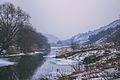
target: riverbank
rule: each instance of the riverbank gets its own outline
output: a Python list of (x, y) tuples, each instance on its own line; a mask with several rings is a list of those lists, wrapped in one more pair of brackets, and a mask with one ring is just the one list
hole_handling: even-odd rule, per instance
[(58, 80), (90, 80), (88, 79), (95, 80), (107, 80), (105, 79), (115, 80), (120, 79), (120, 51), (119, 51), (113, 47), (108, 47), (100, 46), (98, 47), (100, 48), (96, 48), (99, 46), (95, 46), (96, 47), (92, 47), (88, 48), (90, 47), (87, 48), (87, 47), (83, 49), (83, 48), (79, 50), (75, 50), (70, 52), (64, 53), (66, 55), (58, 56), (59, 57), (69, 59), (75, 60), (78, 61), (78, 64), (76, 64), (72, 65), (73, 72), (71, 72), (71, 74), (64, 75), (60, 76)]
[(70, 74), (73, 70), (71, 66), (71, 64), (72, 66), (75, 61), (71, 60), (67, 59), (69, 60), (62, 58), (55, 58), (55, 57), (57, 54), (60, 48), (61, 49), (60, 47), (55, 47), (57, 48), (51, 48), (51, 50), (50, 54), (49, 54), (46, 56), (45, 57), (44, 55), (45, 61), (42, 66), (37, 69), (34, 74), (32, 78), (32, 80), (38, 80), (43, 79), (43, 80), (47, 78), (47, 79), (54, 80), (59, 79), (57, 78), (63, 74)]
[(24, 80), (28, 79), (26, 80), (31, 80), (31, 78), (33, 75), (36, 69), (41, 66), (44, 62), (44, 60), (45, 60), (43, 56), (47, 55), (48, 53), (49, 55), (49, 51), (47, 49), (46, 51), (44, 50), (40, 51), (38, 51), (27, 53), (12, 54), (10, 55), (0, 55), (1, 56), (0, 59), (0, 79), (5, 80)]

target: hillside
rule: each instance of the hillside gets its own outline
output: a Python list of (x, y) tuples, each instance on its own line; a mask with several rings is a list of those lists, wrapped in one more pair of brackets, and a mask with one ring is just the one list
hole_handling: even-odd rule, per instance
[[(76, 50), (76, 54), (74, 50), (74, 54), (70, 55), (72, 56), (67, 56), (68, 61), (69, 59), (71, 60), (78, 61), (78, 63), (71, 66), (73, 68), (73, 72), (70, 73), (70, 74), (62, 76), (63, 77), (59, 77), (59, 80), (119, 80), (120, 78), (120, 65), (119, 67), (120, 61), (119, 63), (120, 57), (120, 52), (118, 51), (114, 48), (110, 48), (110, 43), (109, 46), (104, 44), (105, 45), (101, 44), (103, 45), (94, 45), (94, 47), (93, 46), (93, 45), (89, 47), (90, 46), (87, 46), (83, 48), (82, 48), (78, 50), (82, 50), (77, 52), (77, 50)], [(95, 49), (94, 48), (96, 48), (98, 47), (99, 50)], [(93, 49), (90, 49), (91, 48)]]
[[(118, 35), (119, 33), (120, 26), (115, 26), (117, 27), (111, 27), (105, 30), (99, 32), (99, 33), (89, 36), (88, 41), (89, 39), (88, 43), (95, 43), (108, 42), (115, 42), (114, 39), (118, 39), (116, 41), (118, 40), (119, 36), (116, 37), (117, 33)], [(114, 38), (113, 39), (113, 37), (114, 37)]]
[(89, 41), (89, 37), (93, 35), (97, 35), (99, 32), (107, 30), (109, 28), (114, 28), (118, 26), (119, 24), (120, 26), (120, 19), (116, 20), (105, 26), (101, 27), (100, 28), (93, 31), (89, 31), (85, 33), (80, 33), (76, 35), (69, 39), (62, 41), (62, 44), (67, 45), (71, 44), (72, 43), (82, 44), (88, 42)]
[(49, 34), (45, 34), (46, 38), (47, 36), (48, 41), (50, 44), (53, 43), (57, 43), (58, 40), (59, 42), (59, 38), (53, 35)]
[[(96, 30), (90, 32), (79, 34), (75, 36), (70, 39), (66, 40), (67, 41), (78, 43), (81, 45), (73, 45), (69, 47), (70, 49), (71, 47), (72, 51), (68, 51), (61, 55), (56, 56), (59, 57), (61, 57), (66, 59), (69, 60), (77, 61), (77, 63), (70, 66), (74, 69), (69, 74), (60, 76), (59, 79), (60, 80), (120, 80), (120, 45), (120, 20), (116, 20), (108, 25), (100, 28)], [(82, 45), (80, 43), (87, 43)]]

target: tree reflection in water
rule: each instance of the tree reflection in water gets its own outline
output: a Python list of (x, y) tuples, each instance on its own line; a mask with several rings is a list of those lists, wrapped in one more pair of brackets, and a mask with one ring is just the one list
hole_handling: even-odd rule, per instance
[(35, 55), (29, 56), (31, 55), (27, 56), (29, 55), (25, 56), (20, 57), (22, 58), (15, 59), (11, 58), (13, 59), (10, 58), (10, 60), (14, 60), (15, 61), (16, 59), (17, 63), (17, 64), (12, 66), (2, 67), (0, 69), (0, 80), (30, 80), (32, 75), (34, 74), (34, 72), (37, 68), (38, 67), (42, 64), (43, 60), (43, 59), (42, 55)]

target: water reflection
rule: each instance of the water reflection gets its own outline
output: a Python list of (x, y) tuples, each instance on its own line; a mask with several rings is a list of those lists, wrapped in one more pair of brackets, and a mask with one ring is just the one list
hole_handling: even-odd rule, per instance
[(8, 66), (10, 67), (1, 67), (0, 70), (0, 79), (3, 80), (19, 80), (17, 76), (17, 74), (15, 70), (12, 66)]
[[(55, 48), (56, 49), (52, 48), (50, 53), (46, 56), (44, 56), (46, 60), (45, 61), (43, 65), (42, 63), (42, 66), (37, 68), (33, 76), (32, 75), (32, 80), (57, 80), (58, 77), (62, 74), (62, 75), (67, 74), (68, 74), (73, 71), (73, 69), (70, 65), (59, 65), (55, 63), (60, 63), (62, 61), (63, 64), (65, 64), (65, 61), (67, 60), (60, 58), (62, 59), (54, 58), (53, 57), (54, 55), (55, 57), (58, 51), (55, 51), (59, 49), (59, 47), (55, 47)], [(68, 60), (66, 63), (68, 64)]]
[(31, 55), (27, 56), (29, 55), (25, 56), (17, 57), (9, 58), (10, 61), (15, 61), (18, 63), (16, 65), (4, 67), (0, 67), (0, 80), (30, 80), (32, 75), (33, 75), (34, 72), (37, 68), (38, 67), (42, 64), (43, 60), (43, 59), (42, 55), (35, 55), (29, 56)]

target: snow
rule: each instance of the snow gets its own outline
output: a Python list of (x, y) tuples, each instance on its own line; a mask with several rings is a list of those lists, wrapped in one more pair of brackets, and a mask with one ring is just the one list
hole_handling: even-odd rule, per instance
[(75, 61), (69, 60), (67, 58), (67, 60), (63, 58), (54, 58), (56, 57), (56, 53), (58, 52), (55, 52), (61, 49), (61, 47), (53, 47), (52, 46), (51, 51), (47, 56), (43, 56), (45, 57), (45, 61), (40, 68), (39, 66), (34, 73), (33, 77), (32, 75), (32, 80), (41, 80), (38, 78), (45, 78), (43, 77), (47, 78), (46, 77), (50, 79), (51, 80), (57, 80), (54, 78), (58, 78), (57, 75), (58, 77), (61, 73), (64, 74), (70, 74), (74, 71), (73, 70), (71, 66), (71, 64), (75, 63)]
[(57, 56), (55, 55), (49, 55), (45, 56), (42, 57), (46, 58), (53, 58)]
[(12, 62), (2, 59), (0, 59), (0, 67), (13, 65), (16, 63)]
[[(81, 44), (86, 42), (89, 41), (89, 39), (88, 41), (89, 36), (98, 34), (100, 32), (104, 30), (108, 30), (106, 29), (111, 28), (117, 27), (117, 25), (120, 25), (120, 19), (116, 20), (107, 25), (95, 30), (86, 32), (87, 33), (80, 33), (76, 35), (71, 38), (64, 41), (63, 42), (63, 43), (67, 43), (66, 44), (71, 42), (73, 39), (73, 42), (81, 43)], [(98, 43), (102, 42), (101, 41), (101, 40), (97, 42)]]
[[(120, 72), (114, 68), (110, 67), (107, 69), (102, 70), (102, 71), (98, 69), (98, 71), (96, 68), (96, 73), (93, 73), (88, 76), (92, 76), (96, 75), (99, 77), (97, 78), (91, 78), (91, 80), (103, 80), (105, 79), (101, 76), (105, 76), (107, 72), (108, 73), (111, 74), (109, 75), (115, 74)], [(120, 52), (118, 51), (117, 51), (114, 49), (110, 49), (111, 53), (109, 53), (108, 57), (109, 59), (116, 58), (116, 54)], [(76, 80), (81, 80), (82, 77), (80, 76), (83, 75), (85, 73), (77, 73), (79, 74), (75, 75), (76, 76)], [(93, 65), (97, 63), (97, 62), (101, 62), (101, 64), (103, 60), (103, 63), (106, 59), (106, 55), (105, 57), (101, 58), (102, 59), (94, 63), (89, 64), (89, 65)], [(104, 53), (104, 51), (100, 52), (102, 54), (100, 54), (97, 52), (96, 51), (97, 56), (103, 55)], [(86, 55), (81, 55), (85, 57), (90, 56), (91, 55), (86, 54), (88, 53), (82, 53)], [(111, 66), (111, 63), (108, 63), (107, 66)], [(78, 60), (79, 55), (78, 55), (74, 58), (77, 58)], [(120, 78), (118, 79), (115, 80), (120, 80)], [(106, 77), (109, 78), (111, 77)], [(80, 59), (80, 58), (79, 57), (79, 59)], [(81, 75), (80, 75), (80, 74), (81, 74)]]
[(23, 53), (19, 53), (21, 54), (17, 54), (5, 55), (5, 57), (11, 57), (18, 56), (27, 55)]
[(36, 51), (33, 53), (38, 54), (44, 54), (44, 52)]
[(77, 64), (78, 62), (74, 60), (66, 59), (55, 59), (50, 62), (51, 63), (62, 66), (68, 66)]
[[(69, 74), (67, 73), (72, 72), (72, 70), (71, 66), (64, 66), (56, 65), (56, 64), (55, 58), (48, 59), (48, 57), (45, 62), (44, 62), (42, 66), (37, 69), (36, 70), (33, 76), (32, 75), (32, 80), (39, 80), (40, 77), (44, 77), (45, 74), (45, 78), (46, 77), (53, 78), (50, 80), (55, 80), (57, 79), (53, 79), (56, 78), (57, 74), (58, 75), (60, 74), (58, 73), (59, 71), (64, 74)], [(60, 59), (57, 59), (57, 61), (58, 63)], [(58, 68), (60, 70), (57, 72)], [(55, 63), (53, 63), (54, 61)], [(53, 77), (51, 77), (51, 76), (52, 76)]]
[(54, 71), (52, 72), (51, 72), (47, 75), (49, 79), (57, 78), (62, 75), (58, 72)]
[[(39, 78), (41, 76), (36, 74), (47, 74), (48, 77), (52, 79), (50, 80), (56, 80), (51, 78), (54, 78), (60, 74), (58, 72), (60, 71), (57, 72), (58, 69), (63, 72), (72, 73), (74, 71), (72, 67), (72, 65), (75, 65), (79, 63), (77, 62), (82, 62), (80, 61), (84, 60), (85, 57), (88, 57), (92, 55), (98, 55), (95, 57), (102, 56), (103, 56), (100, 60), (93, 63), (89, 64), (89, 66), (92, 65), (96, 65), (98, 63), (104, 63), (106, 59), (106, 55), (105, 57), (104, 54), (105, 50), (98, 51), (96, 50), (94, 51), (84, 52), (80, 54), (77, 54), (66, 59), (64, 58), (53, 58), (56, 56), (55, 53), (56, 49), (54, 49), (56, 48), (52, 49), (52, 53), (48, 54), (50, 55), (44, 56), (46, 58), (46, 62), (40, 67), (42, 68), (38, 68), (35, 73), (36, 75), (33, 76), (34, 79), (34, 77), (38, 78), (37, 77)], [(118, 73), (116, 72), (118, 71), (113, 68), (108, 66), (111, 66), (111, 63), (107, 63), (107, 68), (105, 68), (102, 70), (98, 69), (100, 68), (96, 69), (95, 68), (95, 73), (91, 73), (90, 76), (93, 76), (91, 77), (97, 76), (97, 78), (91, 78), (91, 80), (104, 80), (104, 78), (103, 78), (106, 74), (107, 72), (111, 74), (113, 74)], [(87, 75), (85, 71), (84, 73), (85, 66), (84, 68), (84, 64), (81, 63), (80, 66), (81, 64), (81, 69), (84, 71), (81, 73), (79, 73), (72, 76), (76, 77), (76, 80), (81, 80), (82, 77), (84, 79), (85, 77), (81, 75)], [(117, 53), (120, 53), (114, 49), (110, 49), (110, 52), (108, 56), (109, 59), (114, 58), (115, 58)], [(109, 78), (108, 76), (107, 78)]]
[(45, 52), (35, 51), (35, 52), (31, 52), (26, 54), (25, 53), (13, 54), (9, 55), (5, 55), (5, 57), (11, 57), (20, 56), (29, 55), (42, 54)]
[(110, 68), (105, 70), (104, 71), (111, 73), (115, 73), (119, 71), (114, 69), (114, 68)]

